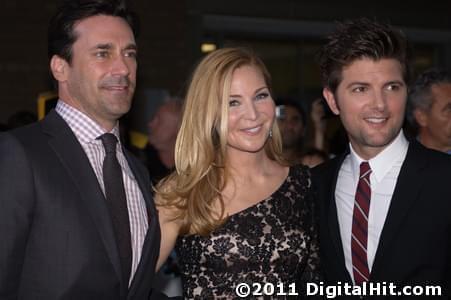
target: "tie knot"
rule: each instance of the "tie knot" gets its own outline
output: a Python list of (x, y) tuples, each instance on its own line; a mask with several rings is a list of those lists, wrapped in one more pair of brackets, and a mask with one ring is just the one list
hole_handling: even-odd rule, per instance
[(116, 151), (116, 149), (117, 139), (115, 135), (111, 133), (105, 133), (99, 137), (101, 140), (105, 149), (105, 152), (108, 154), (115, 153)]
[(367, 176), (371, 173), (371, 169), (369, 163), (366, 161), (365, 161), (360, 164), (360, 178), (366, 177)]

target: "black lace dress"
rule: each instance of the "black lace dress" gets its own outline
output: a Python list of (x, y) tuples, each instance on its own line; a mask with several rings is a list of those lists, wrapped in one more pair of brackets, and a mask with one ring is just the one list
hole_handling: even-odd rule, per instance
[[(319, 262), (316, 230), (313, 216), (310, 177), (308, 170), (304, 167), (291, 167), (287, 178), (277, 191), (268, 198), (232, 216), (220, 227), (207, 236), (189, 235), (177, 239), (176, 248), (181, 271), (184, 295), (188, 299), (237, 299), (236, 286), (242, 282), (249, 284), (251, 293), (247, 299), (263, 298), (269, 299), (301, 298), (307, 282), (318, 282), (320, 279), (318, 267)], [(275, 289), (271, 297), (262, 291), (265, 283), (273, 284)], [(298, 292), (299, 297), (291, 296)]]

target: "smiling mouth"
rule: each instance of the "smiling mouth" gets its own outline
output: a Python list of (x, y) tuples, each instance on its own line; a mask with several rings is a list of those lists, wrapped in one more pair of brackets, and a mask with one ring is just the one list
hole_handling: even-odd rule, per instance
[(372, 124), (380, 124), (385, 122), (389, 119), (386, 117), (375, 117), (371, 118), (364, 118), (365, 121)]
[(244, 131), (246, 133), (250, 134), (254, 134), (258, 133), (262, 129), (262, 125), (258, 125), (260, 126), (251, 127), (251, 128), (242, 129), (242, 131)]

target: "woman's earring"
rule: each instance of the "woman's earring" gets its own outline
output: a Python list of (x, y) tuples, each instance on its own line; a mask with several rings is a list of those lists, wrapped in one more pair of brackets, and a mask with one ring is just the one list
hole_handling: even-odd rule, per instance
[(273, 135), (272, 130), (271, 128), (269, 132), (269, 136), (271, 139)]

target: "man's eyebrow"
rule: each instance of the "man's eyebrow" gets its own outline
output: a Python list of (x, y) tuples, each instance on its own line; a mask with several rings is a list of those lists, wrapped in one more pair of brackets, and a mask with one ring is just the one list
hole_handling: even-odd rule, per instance
[(371, 85), (367, 82), (353, 81), (355, 82), (350, 82), (346, 87), (348, 88), (353, 86), (356, 85), (367, 86)]
[(387, 85), (394, 84), (405, 85), (405, 83), (403, 81), (399, 80), (390, 80), (392, 81), (389, 81), (385, 84)]
[[(113, 44), (109, 43), (102, 43), (98, 44), (91, 48), (94, 50), (99, 49), (104, 50), (108, 50), (114, 48)], [(133, 43), (130, 43), (123, 49), (128, 50), (137, 50), (137, 45)]]
[[(368, 86), (372, 84), (368, 82), (354, 81), (355, 82), (350, 82), (346, 87), (348, 88), (356, 85), (363, 86)], [(394, 84), (405, 85), (405, 83), (401, 80), (391, 80), (384, 83), (384, 86)]]
[(110, 43), (100, 43), (102, 44), (97, 44), (91, 48), (94, 50), (97, 49), (107, 50), (113, 48), (113, 45)]
[(124, 49), (127, 50), (137, 50), (137, 45), (133, 43), (128, 44)]

